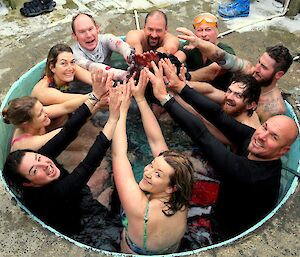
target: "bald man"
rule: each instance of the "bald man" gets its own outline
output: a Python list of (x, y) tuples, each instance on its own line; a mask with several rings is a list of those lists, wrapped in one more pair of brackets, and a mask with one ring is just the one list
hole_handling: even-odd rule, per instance
[(210, 133), (202, 121), (178, 104), (174, 98), (167, 93), (163, 74), (169, 79), (171, 71), (163, 65), (164, 73), (162, 71), (162, 65), (158, 68), (153, 62), (154, 74), (147, 69), (147, 74), (152, 83), (154, 94), (171, 116), (187, 133), (203, 152), (213, 168), (220, 173), (221, 177), (219, 196), (216, 208), (215, 217), (217, 224), (217, 230), (223, 237), (227, 238), (246, 230), (268, 214), (276, 205), (279, 194), (281, 171), (281, 162), (280, 157), (287, 153), (299, 133), (297, 125), (293, 119), (283, 115), (271, 117), (256, 129), (245, 125), (237, 121), (225, 113), (220, 106), (206, 97), (198, 93), (187, 85), (183, 85), (176, 89), (182, 99), (188, 103), (223, 133), (237, 148), (237, 152), (233, 153)]
[(178, 51), (180, 45), (179, 41), (177, 37), (168, 32), (168, 26), (167, 17), (165, 13), (159, 10), (155, 10), (148, 13), (145, 19), (144, 29), (140, 30), (132, 30), (127, 33), (126, 37), (126, 41), (130, 46), (134, 47), (137, 54), (141, 54), (144, 52), (152, 50), (157, 51), (168, 54), (173, 54)]
[(100, 69), (104, 70), (108, 73), (113, 74), (113, 79), (118, 80), (122, 80), (126, 78), (129, 74), (126, 70), (117, 69), (109, 66), (111, 58), (112, 53), (116, 52), (120, 54), (124, 57), (124, 60), (130, 64), (132, 60), (133, 51), (131, 47), (125, 42), (121, 39), (111, 34), (100, 34), (100, 28), (99, 26), (91, 15), (86, 13), (79, 13), (73, 17), (71, 26), (73, 39), (76, 41), (72, 48), (76, 62), (80, 66), (85, 69), (91, 71), (95, 69)]

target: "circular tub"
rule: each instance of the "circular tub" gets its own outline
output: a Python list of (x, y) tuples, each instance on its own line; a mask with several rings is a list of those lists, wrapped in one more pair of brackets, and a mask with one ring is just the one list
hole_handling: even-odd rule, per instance
[[(244, 237), (258, 228), (273, 216), (289, 198), (295, 191), (298, 181), (298, 177), (300, 173), (300, 161), (299, 157), (300, 147), (300, 138), (298, 136), (289, 153), (282, 157), (282, 161), (283, 165), (281, 181), (280, 196), (277, 206), (266, 217), (246, 231), (234, 237), (222, 242), (194, 250), (174, 254), (164, 255), (165, 256), (184, 256), (194, 254), (211, 249), (228, 245), (233, 243), (237, 240)], [(41, 225), (55, 234), (60, 237), (62, 237), (80, 247), (91, 250), (91, 251), (106, 254), (118, 256), (125, 256), (121, 253), (110, 252), (88, 246), (74, 240), (60, 233), (33, 215), (18, 199), (13, 192), (8, 186), (2, 175), (2, 170), (6, 157), (10, 150), (10, 144), (14, 126), (5, 124), (1, 119), (0, 124), (1, 141), (0, 142), (0, 173), (2, 182), (12, 198), (16, 200), (17, 204), (33, 219)], [(1, 110), (5, 107), (10, 100), (17, 97), (21, 97), (30, 94), (33, 87), (40, 79), (44, 71), (45, 64), (45, 60), (30, 69), (13, 84), (2, 103)], [(286, 101), (287, 112), (286, 114), (291, 117), (299, 124), (298, 120), (290, 104)], [(118, 57), (114, 56), (115, 62), (119, 61)]]

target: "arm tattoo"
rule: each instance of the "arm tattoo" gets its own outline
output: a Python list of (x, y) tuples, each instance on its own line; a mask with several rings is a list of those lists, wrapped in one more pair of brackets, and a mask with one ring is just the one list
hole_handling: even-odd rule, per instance
[(225, 53), (226, 53), (225, 51), (221, 49), (217, 49), (215, 53), (212, 55), (210, 59), (213, 61), (217, 62), (218, 63), (224, 61), (225, 61)]
[(228, 70), (232, 72), (242, 71), (245, 65), (245, 64), (244, 60), (237, 57), (222, 50), (222, 52), (220, 51), (215, 55), (216, 57), (217, 58), (213, 60), (216, 62), (224, 69)]

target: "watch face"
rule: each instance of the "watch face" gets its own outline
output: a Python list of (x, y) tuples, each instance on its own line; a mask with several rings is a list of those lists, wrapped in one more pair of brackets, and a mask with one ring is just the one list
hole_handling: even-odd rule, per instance
[(99, 100), (93, 93), (89, 93), (88, 96), (90, 100), (99, 101)]
[(167, 94), (165, 98), (161, 101), (161, 104), (162, 106), (168, 102), (173, 96), (169, 94)]

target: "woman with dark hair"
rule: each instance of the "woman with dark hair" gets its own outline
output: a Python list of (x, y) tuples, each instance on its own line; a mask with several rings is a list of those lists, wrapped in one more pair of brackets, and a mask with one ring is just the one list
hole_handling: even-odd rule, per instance
[(35, 96), (43, 105), (47, 105), (61, 103), (68, 100), (78, 97), (78, 94), (74, 94), (69, 92), (69, 87), (71, 82), (73, 82), (75, 78), (80, 81), (86, 84), (90, 85), (92, 84), (91, 77), (91, 73), (77, 65), (74, 58), (72, 49), (68, 45), (64, 44), (57, 44), (51, 48), (48, 54), (45, 70), (45, 77), (38, 82), (35, 86), (32, 92), (32, 96)]
[(5, 122), (9, 124), (13, 124), (16, 128), (12, 138), (11, 147), (12, 152), (13, 150), (29, 148), (36, 151), (57, 134), (62, 128), (57, 128), (51, 131), (52, 120), (54, 119), (70, 113), (77, 109), (82, 103), (89, 99), (91, 100), (94, 96), (99, 97), (100, 101), (98, 104), (99, 109), (105, 107), (107, 104), (108, 99), (107, 95), (99, 85), (98, 81), (102, 75), (102, 73), (92, 73), (93, 79), (93, 89), (92, 93), (85, 95), (77, 95), (77, 97), (59, 104), (55, 104), (47, 106), (43, 106), (39, 100), (35, 97), (29, 96), (13, 99), (2, 112), (3, 117)]
[[(58, 134), (55, 136), (37, 151), (27, 150), (18, 150), (9, 154), (5, 163), (3, 171), (7, 180), (21, 190), (21, 197), (25, 204), (35, 215), (54, 228), (68, 235), (79, 233), (81, 229), (80, 220), (82, 214), (81, 205), (87, 189), (86, 184), (89, 179), (101, 162), (106, 152), (110, 145), (116, 126), (120, 111), (121, 97), (115, 89), (111, 87), (111, 80), (107, 80), (107, 75), (102, 78), (99, 84), (104, 94), (106, 92), (106, 88), (110, 83), (110, 92), (109, 115), (108, 121), (93, 143), (86, 156), (80, 163), (71, 173), (66, 170), (55, 160), (77, 136), (79, 130), (90, 116), (92, 112), (96, 111), (99, 107), (99, 99), (103, 94), (93, 99), (86, 100), (84, 104), (79, 107)], [(88, 199), (92, 199), (91, 193), (88, 191)], [(98, 203), (101, 211), (104, 207)]]
[[(191, 195), (193, 180), (193, 166), (187, 157), (174, 151), (169, 151), (164, 139), (159, 125), (144, 96), (144, 92), (147, 84), (147, 77), (143, 70), (140, 76), (138, 86), (134, 85), (133, 79), (129, 80), (128, 84), (124, 85), (123, 91), (124, 97), (121, 104), (120, 117), (113, 139), (112, 150), (112, 157), (114, 178), (124, 212), (122, 221), (124, 226), (121, 244), (121, 251), (126, 253), (147, 254), (145, 255), (172, 253), (177, 251), (186, 229), (188, 204)], [(132, 168), (127, 156), (126, 121), (127, 114), (130, 103), (130, 89), (133, 93), (141, 112), (144, 127), (154, 158), (152, 162), (144, 168), (144, 174), (142, 180), (137, 184), (133, 174)]]

